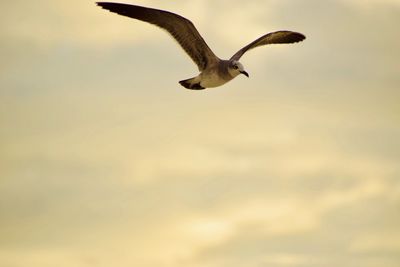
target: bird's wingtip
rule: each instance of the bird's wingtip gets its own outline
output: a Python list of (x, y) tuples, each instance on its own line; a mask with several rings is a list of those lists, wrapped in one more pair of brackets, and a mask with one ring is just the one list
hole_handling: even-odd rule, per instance
[(110, 2), (95, 2), (96, 5), (102, 7), (103, 7), (109, 3)]
[(306, 36), (304, 34), (300, 33), (299, 33), (301, 36), (301, 41), (305, 40), (306, 38)]
[(109, 4), (114, 4), (110, 2), (95, 2), (96, 5), (104, 9), (109, 9), (107, 8), (111, 5)]
[(293, 31), (294, 35), (292, 35), (292, 42), (295, 43), (301, 42), (305, 40), (306, 38), (307, 37), (303, 34), (298, 32), (294, 32)]

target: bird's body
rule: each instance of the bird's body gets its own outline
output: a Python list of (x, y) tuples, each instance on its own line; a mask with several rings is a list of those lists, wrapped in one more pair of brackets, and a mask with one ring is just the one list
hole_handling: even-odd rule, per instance
[(209, 66), (205, 69), (197, 76), (193, 78), (181, 81), (180, 80), (180, 84), (187, 88), (192, 89), (198, 89), (196, 90), (202, 89), (216, 87), (220, 86), (228, 82), (240, 74), (240, 72), (236, 73), (230, 73), (229, 70), (230, 60), (220, 60), (215, 63)]
[(249, 77), (248, 73), (244, 69), (242, 64), (238, 61), (244, 53), (253, 48), (263, 45), (281, 43), (293, 43), (301, 41), (305, 39), (304, 35), (300, 33), (289, 31), (279, 31), (266, 34), (241, 49), (228, 60), (222, 60), (216, 56), (203, 39), (191, 21), (179, 15), (166, 11), (144, 7), (133, 5), (119, 3), (103, 2), (96, 3), (103, 8), (121, 15), (144, 21), (160, 27), (169, 32), (197, 65), (200, 72), (198, 76), (178, 82), (183, 86), (188, 89), (198, 90), (220, 86), (228, 82), (240, 74), (243, 74)]

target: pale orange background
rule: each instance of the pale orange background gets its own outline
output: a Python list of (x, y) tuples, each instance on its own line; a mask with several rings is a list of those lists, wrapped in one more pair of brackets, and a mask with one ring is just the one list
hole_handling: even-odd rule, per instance
[(197, 75), (197, 68), (168, 35), (155, 27), (106, 12), (90, 1), (20, 0), (1, 2), (0, 38), (0, 265), (8, 267), (84, 267), (88, 266), (187, 267), (259, 267), (263, 266), (398, 267), (400, 260), (400, 1), (327, 0), (300, 0), (238, 1), (234, 0), (140, 1), (134, 3), (173, 11), (191, 19), (215, 53), (222, 58), (228, 58), (241, 47), (267, 32), (284, 29), (302, 32), (308, 39), (299, 44), (256, 48), (240, 59), (251, 78), (241, 76), (222, 87), (201, 91), (189, 91), (180, 86), (177, 81)]

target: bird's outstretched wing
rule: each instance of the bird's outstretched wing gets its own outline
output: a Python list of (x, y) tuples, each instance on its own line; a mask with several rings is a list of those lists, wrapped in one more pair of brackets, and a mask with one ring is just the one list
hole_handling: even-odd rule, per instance
[(270, 33), (267, 34), (262, 36), (246, 46), (241, 49), (231, 57), (231, 60), (239, 60), (245, 52), (256, 47), (269, 44), (295, 43), (301, 41), (305, 39), (304, 35), (300, 33), (289, 31), (279, 31)]
[(200, 71), (204, 70), (208, 65), (217, 62), (219, 59), (208, 46), (191, 21), (179, 15), (166, 11), (127, 4), (106, 2), (97, 2), (97, 5), (112, 12), (125, 16), (147, 22), (153, 24), (162, 28), (169, 32), (197, 65)]

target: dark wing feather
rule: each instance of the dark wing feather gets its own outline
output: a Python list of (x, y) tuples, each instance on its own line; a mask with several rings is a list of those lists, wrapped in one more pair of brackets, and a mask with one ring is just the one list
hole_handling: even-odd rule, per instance
[(112, 12), (125, 16), (147, 22), (153, 24), (162, 28), (169, 32), (177, 41), (186, 52), (197, 65), (200, 71), (204, 70), (210, 63), (213, 63), (219, 60), (208, 46), (191, 21), (179, 15), (166, 11), (149, 8), (133, 5), (117, 3), (102, 2), (98, 2), (97, 5)]
[(231, 57), (231, 60), (239, 60), (243, 54), (249, 50), (259, 46), (270, 44), (271, 44), (294, 43), (302, 41), (306, 38), (305, 37), (304, 35), (300, 33), (289, 31), (279, 31), (270, 33), (267, 34), (262, 36), (254, 41), (248, 45), (239, 50), (238, 52)]

